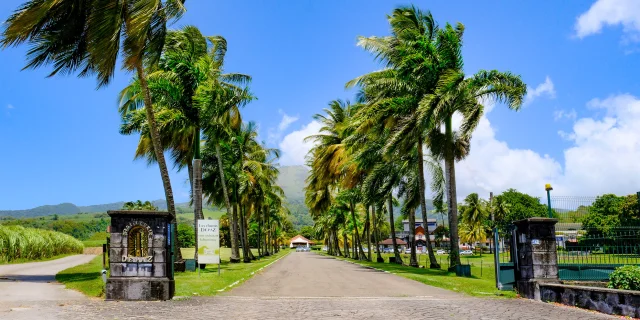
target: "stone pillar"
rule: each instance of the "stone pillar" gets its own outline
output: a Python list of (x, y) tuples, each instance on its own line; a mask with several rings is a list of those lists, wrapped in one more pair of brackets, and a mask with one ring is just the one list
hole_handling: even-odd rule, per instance
[(515, 260), (516, 264), (515, 269), (515, 276), (518, 292), (524, 297), (540, 300), (538, 283), (542, 282), (561, 283), (558, 279), (558, 275), (557, 252), (555, 234), (555, 225), (558, 219), (542, 218), (537, 217), (513, 222), (516, 228), (515, 246), (517, 255)]
[(110, 268), (110, 276), (107, 280), (106, 287), (106, 300), (171, 300), (175, 291), (175, 282), (168, 277), (167, 263), (169, 257), (168, 230), (172, 217), (168, 212), (132, 210), (107, 211), (111, 218), (109, 262)]

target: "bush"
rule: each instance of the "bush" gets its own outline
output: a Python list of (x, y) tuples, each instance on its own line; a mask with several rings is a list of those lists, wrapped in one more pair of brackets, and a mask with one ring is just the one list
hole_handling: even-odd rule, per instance
[(616, 268), (616, 270), (610, 274), (610, 281), (608, 285), (609, 288), (629, 290), (640, 290), (640, 266), (627, 265), (622, 267)]
[(177, 237), (178, 243), (181, 248), (191, 248), (195, 247), (195, 233), (193, 225), (187, 224), (178, 224), (177, 229)]

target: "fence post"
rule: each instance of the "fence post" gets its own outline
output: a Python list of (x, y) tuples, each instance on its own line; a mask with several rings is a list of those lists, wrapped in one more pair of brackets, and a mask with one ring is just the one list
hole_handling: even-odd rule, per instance
[(547, 191), (548, 207), (548, 218), (553, 218), (551, 203), (550, 195), (550, 191), (553, 190), (551, 184), (546, 184), (545, 187), (546, 193)]

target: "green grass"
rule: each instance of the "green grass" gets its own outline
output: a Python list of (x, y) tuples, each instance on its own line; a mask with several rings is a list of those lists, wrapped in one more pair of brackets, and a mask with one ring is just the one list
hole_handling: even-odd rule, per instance
[[(351, 261), (365, 266), (372, 267), (390, 272), (400, 276), (421, 282), (425, 284), (458, 292), (473, 296), (482, 297), (498, 297), (511, 298), (516, 296), (515, 291), (499, 291), (495, 286), (495, 269), (492, 261), (493, 255), (484, 255), (481, 257), (478, 255), (461, 258), (463, 264), (470, 263), (472, 277), (459, 277), (452, 273), (446, 271), (448, 266), (446, 262), (449, 256), (445, 255), (437, 256), (438, 260), (442, 259), (442, 270), (436, 270), (425, 268), (415, 268), (388, 263), (388, 257), (393, 255), (387, 254), (383, 254), (386, 263), (381, 263), (365, 261), (359, 261), (337, 257), (333, 257), (338, 259)], [(428, 258), (428, 255), (419, 255), (419, 265), (424, 266)], [(409, 256), (402, 254), (403, 261), (408, 264)], [(372, 254), (372, 258), (376, 259), (376, 254)]]
[(56, 280), (66, 286), (67, 288), (79, 291), (90, 297), (100, 297), (104, 295), (104, 284), (101, 277), (102, 263), (102, 256), (98, 255), (88, 263), (76, 266), (62, 271), (56, 275)]
[[(256, 260), (250, 263), (239, 263), (233, 264), (229, 263), (230, 252), (230, 248), (221, 248), (221, 272), (219, 277), (218, 273), (217, 265), (208, 265), (204, 270), (200, 270), (200, 274), (193, 272), (176, 273), (176, 296), (210, 296), (218, 294), (218, 290), (222, 289), (237, 281), (242, 282), (253, 276), (251, 273), (282, 257), (290, 252), (290, 250), (281, 250), (278, 254)], [(92, 297), (102, 297), (104, 294), (104, 284), (101, 277), (102, 263), (102, 256), (100, 255), (88, 263), (64, 270), (56, 275), (56, 280), (62, 283), (68, 288), (80, 291), (86, 295)], [(254, 255), (257, 255), (257, 249), (252, 249)]]
[(250, 263), (238, 263), (232, 264), (227, 261), (230, 254), (230, 249), (226, 248), (222, 248), (221, 253), (222, 262), (220, 275), (218, 275), (217, 265), (209, 265), (204, 270), (200, 270), (200, 274), (194, 272), (176, 273), (176, 296), (210, 296), (218, 294), (218, 291), (238, 281), (241, 283), (253, 276), (251, 273), (265, 266), (290, 252), (290, 250), (282, 250), (277, 254), (254, 261)]
[[(215, 219), (213, 220), (221, 219), (219, 218), (227, 212), (223, 211), (215, 210), (208, 209), (204, 208), (206, 209), (203, 209), (203, 214), (206, 220), (207, 219)], [(188, 212), (186, 213), (178, 213), (177, 215), (177, 219), (179, 223), (193, 223), (193, 219), (194, 215), (193, 212)]]
[(82, 242), (85, 248), (99, 247), (103, 247), (101, 246), (106, 243), (106, 240), (84, 240)]

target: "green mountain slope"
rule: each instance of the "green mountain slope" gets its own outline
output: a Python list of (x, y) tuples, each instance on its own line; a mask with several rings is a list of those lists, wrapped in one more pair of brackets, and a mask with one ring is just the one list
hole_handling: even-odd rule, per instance
[(295, 228), (298, 229), (303, 226), (309, 226), (313, 225), (313, 221), (310, 216), (307, 208), (304, 202), (304, 190), (305, 180), (308, 174), (308, 169), (304, 166), (285, 166), (280, 168), (280, 174), (277, 183), (284, 191), (288, 202), (287, 206), (291, 213), (291, 220)]

